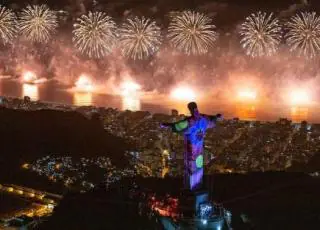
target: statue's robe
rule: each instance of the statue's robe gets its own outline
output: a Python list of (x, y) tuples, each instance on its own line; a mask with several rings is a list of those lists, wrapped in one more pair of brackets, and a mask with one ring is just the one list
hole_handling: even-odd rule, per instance
[(204, 139), (207, 128), (212, 128), (215, 126), (217, 117), (200, 114), (199, 116), (192, 116), (185, 119), (172, 124), (171, 125), (173, 131), (179, 133), (183, 133), (184, 137), (184, 185), (186, 189), (193, 191), (202, 188), (204, 170), (203, 169), (204, 159), (203, 155), (204, 149)]

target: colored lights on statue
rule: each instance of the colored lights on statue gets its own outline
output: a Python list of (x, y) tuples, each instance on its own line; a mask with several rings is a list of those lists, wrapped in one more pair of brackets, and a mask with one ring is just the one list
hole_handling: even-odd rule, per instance
[[(198, 116), (192, 116), (180, 121), (171, 124), (172, 130), (177, 133), (178, 132), (183, 132), (185, 141), (185, 152), (184, 163), (186, 167), (184, 167), (185, 185), (184, 185), (186, 189), (190, 189), (192, 191), (202, 187), (203, 175), (203, 150), (204, 138), (206, 130), (211, 127), (211, 121), (206, 115), (198, 114)], [(180, 95), (179, 93), (176, 95)]]
[(188, 122), (186, 119), (185, 121), (181, 121), (181, 122), (175, 124), (175, 127), (178, 132), (182, 131), (188, 127)]
[(198, 168), (202, 168), (203, 166), (203, 155), (199, 155), (196, 159), (196, 167)]

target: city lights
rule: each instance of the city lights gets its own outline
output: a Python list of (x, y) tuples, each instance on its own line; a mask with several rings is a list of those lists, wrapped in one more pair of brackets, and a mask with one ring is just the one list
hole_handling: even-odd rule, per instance
[[(30, 170), (45, 176), (49, 179), (56, 182), (62, 182), (67, 187), (77, 186), (81, 186), (85, 190), (91, 189), (96, 185), (90, 181), (94, 176), (95, 171), (90, 170), (96, 167), (102, 169), (108, 172), (108, 173), (104, 175), (107, 183), (111, 183), (118, 180), (123, 176), (130, 175), (134, 175), (133, 170), (129, 169), (123, 169), (119, 170), (113, 166), (109, 158), (107, 157), (88, 158), (82, 157), (79, 159), (74, 159), (70, 157), (66, 156), (60, 157), (50, 156), (46, 156), (39, 159), (31, 164)], [(36, 197), (38, 199), (44, 199), (48, 203), (54, 204), (54, 201), (37, 194)], [(75, 170), (78, 174), (74, 175)]]
[(24, 163), (22, 166), (23, 169), (29, 169), (30, 167), (31, 166), (27, 163)]

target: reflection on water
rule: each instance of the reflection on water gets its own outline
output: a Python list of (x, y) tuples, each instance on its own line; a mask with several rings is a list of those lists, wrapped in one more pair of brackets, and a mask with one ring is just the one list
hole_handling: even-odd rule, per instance
[(255, 120), (257, 119), (256, 106), (252, 104), (238, 104), (236, 107), (236, 113), (237, 117), (241, 120)]
[(291, 120), (294, 122), (300, 122), (306, 120), (308, 120), (309, 110), (307, 107), (292, 107), (290, 111), (291, 111), (290, 116), (291, 114)]
[[(159, 96), (154, 96), (147, 100), (143, 97), (128, 95), (125, 97), (87, 93), (73, 93), (69, 92), (63, 87), (53, 82), (47, 82), (43, 84), (22, 84), (18, 81), (7, 79), (0, 79), (0, 96), (16, 97), (21, 98), (28, 95), (33, 101), (38, 100), (68, 104), (74, 104), (80, 106), (92, 105), (122, 109), (129, 109), (134, 111), (139, 110), (147, 110), (154, 113), (170, 113), (171, 109), (177, 109), (180, 113), (189, 114), (187, 106), (187, 102), (168, 100), (167, 95)], [(306, 120), (312, 123), (319, 123), (320, 119), (319, 113), (320, 109), (319, 104), (304, 106), (289, 107), (281, 104), (277, 105), (271, 104), (266, 104), (250, 102), (246, 103), (223, 103), (210, 99), (210, 101), (201, 102), (201, 100), (197, 101), (201, 112), (207, 114), (223, 113), (227, 119), (237, 117), (244, 120), (258, 120), (273, 121), (277, 120), (281, 117), (290, 119), (294, 122), (300, 122)]]
[(122, 97), (122, 110), (138, 111), (141, 110), (141, 103), (139, 98), (137, 97)]
[(80, 93), (76, 92), (75, 94), (74, 92), (73, 99), (73, 104), (77, 106), (88, 106), (93, 104), (92, 93)]
[(22, 97), (27, 96), (31, 98), (31, 100), (39, 100), (39, 94), (38, 85), (30, 84), (23, 84), (22, 89), (23, 89), (22, 92)]

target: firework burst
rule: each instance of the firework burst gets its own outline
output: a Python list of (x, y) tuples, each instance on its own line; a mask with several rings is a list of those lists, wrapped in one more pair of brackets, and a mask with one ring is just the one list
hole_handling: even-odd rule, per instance
[(256, 14), (252, 14), (246, 18), (245, 22), (241, 25), (240, 34), (242, 38), (241, 41), (242, 47), (246, 50), (246, 54), (253, 57), (260, 57), (265, 55), (269, 56), (275, 53), (277, 50), (282, 38), (281, 31), (281, 27), (278, 19), (273, 17), (272, 13), (268, 15), (265, 13), (259, 12)]
[(25, 38), (33, 42), (44, 43), (48, 41), (53, 33), (55, 32), (58, 26), (57, 17), (54, 11), (50, 10), (46, 5), (30, 5), (23, 9), (19, 18), (19, 23), (20, 31)]
[(136, 17), (131, 19), (127, 19), (119, 30), (119, 46), (124, 56), (134, 59), (144, 59), (156, 52), (159, 48), (161, 44), (161, 32), (160, 27), (157, 26), (155, 21), (149, 19)]
[(111, 52), (114, 45), (115, 40), (116, 36), (115, 32), (116, 28), (116, 25), (112, 18), (108, 16), (102, 12), (89, 12), (89, 15), (83, 15), (77, 19), (77, 22), (74, 26), (73, 35), (74, 33), (73, 41), (76, 47), (81, 53), (85, 53), (90, 57), (100, 58), (107, 55)]
[(286, 36), (286, 41), (289, 46), (291, 51), (297, 51), (299, 55), (302, 55), (310, 58), (314, 57), (319, 53), (320, 49), (320, 17), (315, 14), (317, 13), (313, 12), (311, 13), (301, 13), (301, 15), (297, 15), (293, 16), (287, 24), (289, 30)]
[(15, 14), (12, 10), (5, 8), (7, 7), (0, 6), (0, 34), (3, 44), (11, 43), (13, 39), (16, 35), (17, 31), (17, 19)]
[(184, 53), (189, 54), (194, 54), (194, 55), (207, 53), (209, 49), (213, 45), (217, 38), (217, 34), (214, 30), (216, 27), (212, 24), (212, 20), (204, 14), (192, 11), (185, 11), (171, 15), (171, 19), (168, 30), (168, 36), (169, 40), (173, 47)]

